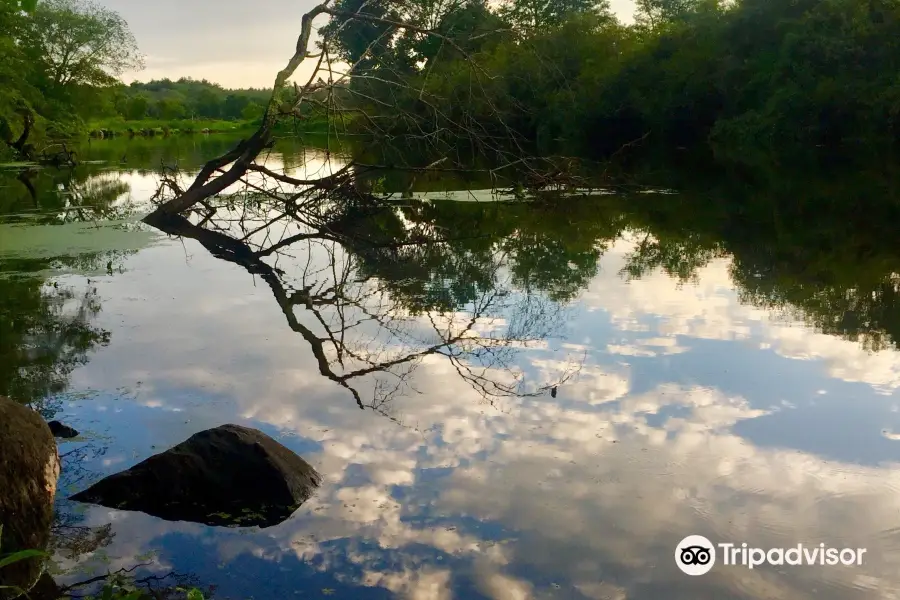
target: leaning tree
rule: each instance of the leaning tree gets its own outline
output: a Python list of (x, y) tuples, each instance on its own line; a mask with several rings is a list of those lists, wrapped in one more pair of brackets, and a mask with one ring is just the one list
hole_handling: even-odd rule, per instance
[[(412, 370), (433, 356), (449, 361), (459, 376), (489, 401), (505, 396), (541, 393), (575, 372), (577, 360), (562, 369), (554, 381), (524, 383), (524, 372), (514, 367), (512, 356), (520, 349), (549, 336), (559, 324), (559, 304), (532, 294), (516, 294), (502, 256), (473, 259), (471, 252), (456, 249), (453, 243), (467, 234), (404, 221), (398, 210), (397, 197), (376, 185), (385, 173), (400, 170), (415, 176), (478, 171), (493, 188), (569, 189), (579, 181), (570, 174), (574, 161), (533, 155), (499, 109), (492, 112), (491, 75), (478, 61), (476, 41), (493, 34), (482, 26), (469, 36), (446, 24), (478, 21), (460, 18), (459, 10), (476, 10), (466, 2), (432, 3), (446, 14), (409, 10), (409, 2), (357, 1), (319, 4), (304, 15), (294, 53), (277, 75), (259, 127), (227, 152), (207, 162), (193, 177), (165, 168), (146, 223), (172, 235), (193, 238), (217, 257), (240, 265), (267, 283), (289, 326), (309, 344), (322, 375), (350, 392), (359, 406), (387, 414), (388, 399), (409, 385)], [(329, 118), (324, 150), (309, 153), (309, 164), (288, 166), (269, 159), (280, 131), (309, 116), (311, 107)], [(408, 282), (437, 262), (468, 260), (466, 281), (434, 282), (416, 287)], [(471, 84), (460, 104), (460, 90), (430, 84), (445, 61), (451, 69), (466, 68)], [(363, 157), (346, 151), (348, 137), (380, 149)], [(425, 39), (436, 41), (440, 49), (427, 60), (414, 60)], [(466, 112), (467, 102), (488, 108), (491, 120), (478, 119)], [(412, 294), (410, 290), (443, 286), (454, 293)], [(356, 383), (374, 376), (374, 382), (363, 391)]]

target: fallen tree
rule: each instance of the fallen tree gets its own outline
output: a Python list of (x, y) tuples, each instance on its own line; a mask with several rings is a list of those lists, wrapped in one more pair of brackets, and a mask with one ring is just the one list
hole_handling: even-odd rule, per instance
[[(294, 54), (279, 73), (259, 128), (229, 151), (207, 162), (188, 183), (177, 169), (164, 168), (154, 200), (155, 208), (143, 221), (166, 233), (196, 240), (217, 257), (240, 265), (267, 283), (291, 328), (309, 344), (321, 375), (347, 390), (361, 409), (371, 409), (391, 418), (390, 397), (410, 387), (410, 373), (427, 359), (443, 357), (469, 386), (491, 404), (498, 398), (546, 393), (579, 369), (574, 362), (553, 381), (526, 384), (523, 373), (513, 366), (512, 355), (519, 349), (550, 336), (559, 307), (536, 295), (518, 299), (497, 275), (506, 269), (501, 256), (470, 267), (480, 276), (457, 287), (473, 290), (463, 301), (447, 303), (420, 298), (420, 291), (407, 289), (416, 272), (428, 288), (429, 251), (443, 251), (448, 265), (467, 254), (447, 248), (466, 232), (447, 232), (406, 224), (397, 212), (397, 195), (378, 187), (379, 178), (387, 171), (403, 170), (413, 178), (443, 173), (480, 171), (494, 188), (567, 189), (583, 185), (572, 173), (578, 166), (574, 160), (533, 156), (513, 129), (502, 125), (502, 114), (489, 126), (441, 111), (439, 99), (424, 88), (412, 89), (399, 77), (384, 81), (384, 69), (372, 68), (374, 41), (352, 65), (334, 59), (333, 43), (342, 28), (359, 22), (380, 26), (379, 41), (405, 30), (434, 38), (464, 58), (475, 82), (486, 82), (491, 76), (457, 42), (435, 29), (363, 12), (365, 1), (356, 12), (337, 10), (327, 1), (304, 14)], [(325, 108), (334, 120), (324, 151), (310, 154), (306, 164), (289, 168), (283, 161), (270, 161), (280, 126), (303, 115), (307, 103)], [(394, 107), (404, 128), (386, 127), (353, 102), (361, 93), (358, 81), (376, 81), (402, 90), (414, 101)], [(383, 153), (392, 159), (382, 162), (361, 159), (344, 151), (341, 121), (350, 114), (367, 143), (387, 143), (392, 151), (415, 145), (416, 153)], [(315, 52), (309, 51), (317, 18), (329, 18)], [(281, 266), (300, 254), (305, 262), (292, 277)], [(302, 66), (310, 69), (303, 85), (288, 83)], [(480, 333), (509, 318), (515, 322), (503, 332)], [(490, 101), (476, 83), (471, 96)]]
[[(515, 295), (504, 255), (483, 259), (472, 259), (462, 237), (450, 238), (426, 224), (407, 228), (400, 234), (384, 235), (382, 227), (397, 214), (389, 209), (376, 220), (370, 211), (341, 202), (340, 209), (320, 215), (306, 214), (302, 223), (289, 213), (243, 206), (235, 210), (216, 199), (214, 215), (197, 224), (182, 215), (153, 214), (147, 222), (173, 236), (195, 240), (217, 258), (238, 265), (267, 285), (289, 328), (303, 338), (312, 353), (320, 375), (348, 391), (360, 409), (371, 410), (397, 421), (390, 404), (395, 396), (416, 390), (412, 375), (427, 359), (440, 358), (452, 367), (452, 371), (483, 400), (492, 405), (505, 398), (541, 395), (564, 383), (580, 369), (580, 360), (570, 360), (552, 381), (525, 381), (525, 373), (516, 364), (516, 354), (553, 336), (561, 321), (560, 304), (538, 294)], [(461, 267), (457, 280), (444, 282), (447, 288), (470, 290), (463, 298), (446, 299), (441, 293), (423, 299), (416, 278), (429, 277), (428, 267), (440, 262)]]
[[(303, 15), (295, 52), (275, 78), (272, 93), (258, 128), (229, 151), (207, 162), (186, 187), (179, 186), (172, 178), (165, 178), (156, 197), (158, 205), (149, 219), (188, 212), (239, 183), (277, 203), (322, 198), (340, 188), (353, 189), (356, 176), (379, 169), (404, 169), (420, 173), (474, 170), (473, 159), (481, 159), (491, 166), (480, 168), (489, 171), (497, 187), (515, 184), (503, 174), (513, 172), (517, 182), (524, 181), (533, 189), (582, 186), (583, 181), (572, 175), (577, 166), (572, 158), (539, 157), (529, 152), (523, 139), (510, 127), (506, 126), (501, 114), (495, 114), (490, 127), (474, 119), (450, 114), (441, 108), (445, 101), (424, 88), (414, 89), (400, 77), (385, 78), (384, 73), (393, 73), (394, 67), (360, 68), (378, 60), (372, 53), (377, 44), (393, 38), (399, 30), (433, 38), (463, 58), (472, 74), (471, 102), (492, 102), (483, 85), (492, 78), (458, 42), (436, 29), (373, 15), (363, 10), (375, 0), (363, 2), (355, 13), (337, 9), (328, 0)], [(414, 145), (420, 150), (413, 159), (407, 155), (389, 164), (363, 164), (352, 161), (336, 172), (322, 177), (299, 179), (265, 167), (259, 159), (274, 145), (277, 126), (293, 119), (304, 119), (306, 107), (312, 105), (325, 110), (335, 124), (353, 118), (356, 134), (405, 146)], [(351, 84), (363, 81), (375, 81), (415, 98), (411, 106), (394, 105), (381, 107), (395, 112), (392, 119), (403, 121), (402, 137), (378, 123), (379, 116), (367, 114), (353, 99), (385, 104), (383, 100), (366, 96)], [(371, 43), (353, 65), (336, 59), (335, 38), (344, 28), (360, 23), (379, 26), (383, 33)], [(309, 51), (317, 18), (329, 18), (327, 28), (318, 28), (322, 36), (316, 52)], [(328, 136), (328, 152), (340, 151), (341, 130), (331, 126)], [(289, 82), (303, 65), (311, 70), (303, 85)]]
[(32, 136), (35, 126), (35, 114), (27, 104), (20, 102), (15, 112), (21, 119), (21, 132), (16, 136), (7, 118), (0, 118), (0, 139), (14, 154), (16, 158), (23, 161), (34, 162), (58, 167), (69, 166), (77, 166), (77, 152), (69, 149), (65, 143), (57, 143), (49, 145), (39, 151), (32, 141)]

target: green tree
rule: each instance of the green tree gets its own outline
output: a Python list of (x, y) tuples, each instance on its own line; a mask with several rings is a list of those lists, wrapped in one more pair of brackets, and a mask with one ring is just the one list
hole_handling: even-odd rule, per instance
[(588, 14), (609, 14), (608, 0), (504, 0), (501, 6), (500, 15), (520, 31), (530, 34), (561, 26), (565, 21), (574, 16)]
[(223, 100), (220, 93), (204, 87), (199, 93), (195, 101), (194, 108), (197, 115), (206, 118), (220, 118), (222, 115)]
[(222, 112), (222, 116), (229, 119), (237, 119), (243, 117), (243, 112), (251, 101), (247, 96), (236, 94), (228, 94), (223, 103)]
[(251, 102), (245, 106), (241, 113), (241, 118), (247, 121), (257, 121), (262, 117), (265, 109), (260, 105), (254, 102)]
[[(455, 45), (470, 55), (495, 47), (500, 42), (508, 38), (509, 26), (500, 16), (492, 12), (485, 0), (468, 0), (457, 5), (441, 16), (440, 20), (434, 28), (436, 32), (453, 41)], [(435, 36), (419, 35), (414, 43), (415, 59), (423, 61), (430, 67), (435, 59), (459, 60), (461, 57), (456, 49), (448, 45), (445, 40)]]
[(127, 70), (136, 70), (143, 67), (143, 58), (139, 53), (135, 39), (126, 22), (115, 12), (93, 3), (80, 0), (41, 0), (30, 19), (30, 39), (36, 45), (37, 54), (34, 58), (45, 63), (50, 85), (57, 88), (73, 85), (104, 86), (112, 83)]
[(40, 92), (30, 84), (29, 77), (31, 66), (25, 55), (22, 43), (27, 21), (22, 9), (22, 4), (17, 0), (0, 0), (0, 140), (7, 148), (0, 147), (0, 156), (14, 144), (24, 129), (24, 115), (30, 114), (31, 103), (40, 100)]
[(179, 98), (173, 97), (167, 97), (158, 101), (155, 108), (156, 112), (161, 119), (171, 120), (184, 118), (186, 114), (186, 109), (184, 104)]
[(127, 119), (134, 120), (139, 120), (144, 118), (147, 116), (150, 106), (149, 98), (142, 94), (138, 94), (128, 99), (125, 106), (125, 115)]
[(695, 9), (705, 0), (636, 0), (636, 22), (640, 25), (653, 28), (682, 19)]
[[(395, 30), (391, 25), (340, 16), (331, 19), (319, 32), (332, 53), (353, 66), (359, 71), (366, 70), (377, 64), (383, 63), (387, 57), (393, 55), (392, 34)], [(335, 10), (350, 14), (361, 14), (381, 19), (398, 20), (400, 16), (390, 0), (337, 0), (334, 5)], [(362, 60), (365, 55), (369, 56), (366, 60)]]
[(37, 5), (38, 0), (2, 0), (7, 4), (12, 7), (18, 10), (30, 13), (33, 12)]

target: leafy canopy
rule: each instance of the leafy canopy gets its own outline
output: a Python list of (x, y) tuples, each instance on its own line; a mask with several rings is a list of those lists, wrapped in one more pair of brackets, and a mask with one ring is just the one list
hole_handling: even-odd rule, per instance
[(50, 80), (55, 87), (75, 84), (101, 86), (111, 84), (126, 71), (143, 69), (143, 56), (139, 53), (136, 41), (127, 24), (118, 13), (97, 4), (80, 0), (41, 0), (34, 11), (30, 23), (30, 32), (40, 58), (45, 62)]

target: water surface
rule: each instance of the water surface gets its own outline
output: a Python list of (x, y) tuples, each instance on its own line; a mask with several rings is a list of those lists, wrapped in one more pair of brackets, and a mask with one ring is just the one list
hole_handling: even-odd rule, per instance
[[(750, 192), (737, 209), (723, 209), (720, 184), (703, 182), (677, 194), (612, 194), (555, 207), (476, 202), (407, 203), (382, 227), (389, 231), (396, 221), (471, 235), (443, 244), (378, 254), (319, 240), (294, 244), (275, 260), (288, 304), (266, 279), (186, 238), (173, 238), (135, 223), (157, 185), (154, 169), (168, 160), (194, 170), (226, 141), (193, 138), (169, 145), (97, 146), (93, 156), (107, 161), (70, 172), (32, 175), (33, 191), (10, 175), (3, 180), (0, 232), (0, 382), (4, 391), (81, 430), (81, 438), (60, 443), (65, 458), (57, 533), (70, 540), (57, 553), (59, 579), (68, 582), (143, 563), (142, 572), (181, 575), (215, 588), (215, 598), (584, 598), (617, 600), (671, 598), (889, 599), (900, 591), (900, 357), (896, 349), (898, 255), (875, 228), (884, 221), (874, 208), (854, 224), (826, 211), (814, 222), (801, 206), (785, 209), (775, 192)], [(64, 497), (211, 427), (228, 422), (259, 428), (306, 458), (325, 478), (316, 495), (283, 524), (265, 530), (216, 528), (69, 502)], [(701, 578), (682, 575), (673, 558), (677, 543), (688, 534), (764, 548), (806, 545), (868, 548), (860, 567), (717, 567)], [(323, 155), (295, 144), (272, 153), (272, 165), (294, 169), (327, 169)], [(808, 201), (868, 191), (806, 181)], [(321, 355), (339, 372), (364, 372), (341, 384), (322, 374)], [(281, 239), (286, 230), (275, 225), (255, 235)], [(325, 341), (323, 351), (308, 342), (304, 330)]]

